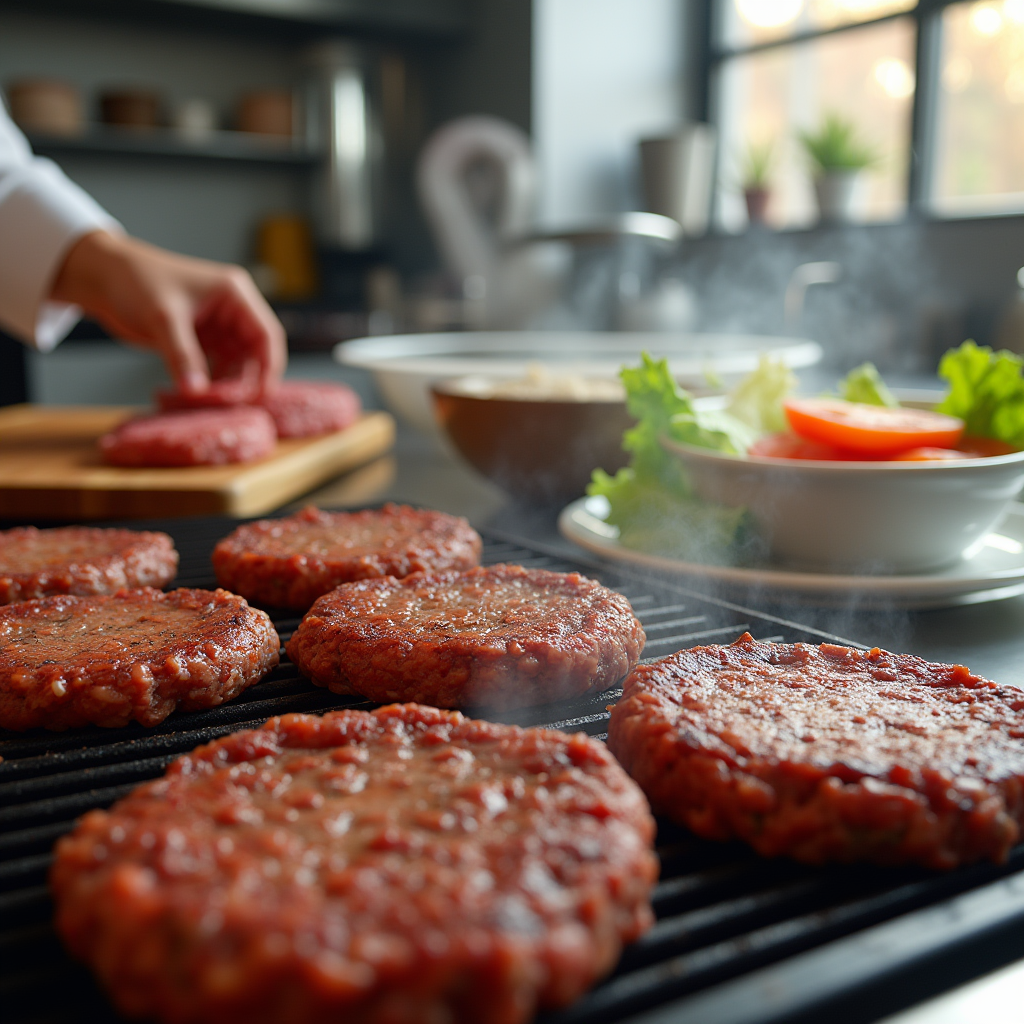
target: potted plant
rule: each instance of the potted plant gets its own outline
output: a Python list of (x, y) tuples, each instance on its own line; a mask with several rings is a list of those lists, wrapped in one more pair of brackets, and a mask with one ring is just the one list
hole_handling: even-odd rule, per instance
[(765, 216), (770, 196), (770, 178), (775, 156), (775, 148), (772, 140), (762, 143), (751, 143), (744, 154), (741, 167), (742, 179), (742, 187), (748, 214), (748, 220), (751, 225), (763, 225), (766, 220)]
[(862, 139), (855, 123), (834, 111), (825, 115), (817, 131), (801, 132), (799, 138), (814, 167), (814, 182), (821, 221), (831, 223), (847, 223), (854, 219), (857, 196), (864, 171), (878, 162), (877, 150)]

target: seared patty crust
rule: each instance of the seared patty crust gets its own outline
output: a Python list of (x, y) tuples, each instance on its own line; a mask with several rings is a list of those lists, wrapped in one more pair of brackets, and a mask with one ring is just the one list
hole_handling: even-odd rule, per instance
[(358, 693), (375, 701), (412, 700), (440, 707), (494, 706), (504, 708), (548, 703), (611, 687), (636, 665), (646, 637), (626, 598), (577, 573), (566, 574), (512, 565), (497, 565), (460, 572), (416, 575), (400, 580), (389, 577), (346, 584), (317, 600), (287, 644), (288, 656), (315, 684), (339, 693)]
[(127, 587), (163, 587), (173, 579), (177, 571), (178, 554), (170, 537), (165, 533), (74, 526), (42, 530), (32, 527), (21, 527), (0, 532), (0, 605), (60, 594), (83, 596), (108, 594)]
[(58, 730), (87, 725), (118, 727), (134, 720), (146, 726), (156, 725), (175, 709), (194, 710), (220, 705), (263, 677), (279, 660), (280, 640), (267, 615), (225, 590), (177, 589), (166, 594), (147, 587), (94, 597), (57, 596), (0, 607), (0, 728), (23, 730), (37, 727)]
[(962, 666), (931, 663), (910, 655), (823, 645), (761, 643), (746, 634), (730, 646), (697, 647), (637, 668), (626, 682), (624, 696), (611, 713), (608, 746), (646, 793), (654, 809), (710, 839), (742, 838), (766, 856), (787, 855), (811, 863), (864, 860), (886, 864), (917, 863), (941, 870), (981, 859), (1004, 861), (1024, 826), (1024, 692), (983, 679)]
[(354, 512), (327, 512), (311, 507), (284, 518), (258, 521), (239, 527), (215, 546), (212, 559), (219, 584), (261, 605), (305, 611), (321, 595), (348, 581), (387, 576), (403, 577), (418, 572), (468, 568), (478, 564), (483, 542), (465, 519), (439, 512), (389, 504), (380, 509)]
[(175, 1024), (395, 1024), (521, 1024), (539, 1008), (568, 1004), (614, 965), (622, 947), (651, 925), (649, 894), (658, 870), (650, 845), (655, 827), (642, 794), (600, 742), (578, 734), (496, 725), (417, 705), (274, 718), (259, 730), (234, 733), (175, 761), (161, 780), (144, 784), (108, 811), (90, 811), (58, 845), (51, 875), (58, 931), (73, 953), (93, 967), (122, 1013)]

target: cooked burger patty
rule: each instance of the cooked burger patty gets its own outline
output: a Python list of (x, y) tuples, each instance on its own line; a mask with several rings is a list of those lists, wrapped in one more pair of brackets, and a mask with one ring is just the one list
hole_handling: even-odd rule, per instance
[(585, 577), (511, 565), (498, 565), (461, 572), (416, 575), (400, 580), (389, 577), (346, 584), (318, 599), (286, 646), (290, 657), (314, 683), (340, 693), (358, 693), (376, 701), (413, 700), (441, 707), (484, 705), (510, 707), (547, 703), (606, 688), (620, 680), (637, 662), (646, 637), (626, 598)]
[(358, 579), (388, 576), (402, 577), (418, 572), (468, 568), (478, 563), (483, 542), (464, 519), (438, 512), (389, 504), (378, 510), (333, 513), (309, 508), (287, 518), (260, 521), (239, 527), (215, 547), (212, 557), (218, 583), (260, 604), (306, 611), (318, 597), (341, 584)]
[(746, 634), (730, 646), (697, 647), (637, 668), (627, 681), (623, 697), (611, 714), (608, 745), (660, 812), (713, 840), (739, 837), (767, 856), (786, 854), (807, 862), (866, 860), (889, 864), (916, 862), (939, 870), (984, 858), (1001, 861), (1020, 837), (1024, 816), (1024, 693), (975, 676), (962, 666), (933, 663), (911, 656), (825, 645), (760, 643)]
[(170, 537), (163, 533), (75, 526), (45, 530), (23, 527), (0, 532), (0, 604), (59, 594), (89, 595), (108, 594), (126, 587), (152, 586), (161, 588), (173, 579), (177, 571), (178, 555)]
[(583, 735), (497, 725), (415, 705), (392, 706), (371, 712), (341, 711), (319, 716), (288, 715), (203, 746), (172, 764), (163, 779), (141, 786), (108, 811), (92, 811), (58, 844), (51, 876), (58, 931), (74, 954), (92, 965), (123, 1013), (178, 1024), (269, 1024), (344, 1021), (348, 1024), (520, 1024), (538, 1008), (568, 1004), (615, 963), (623, 943), (639, 936), (653, 920), (647, 899), (658, 870), (650, 846), (654, 829), (644, 798), (601, 743)]
[(249, 607), (244, 599), (222, 590), (177, 589), (166, 594), (146, 587), (98, 597), (57, 596), (0, 607), (0, 728), (22, 730), (37, 727), (59, 730), (85, 725), (122, 726), (133, 720), (149, 727), (157, 724), (175, 709), (194, 710), (222, 704), (258, 680), (279, 662), (279, 638), (266, 613)]
[(131, 467), (173, 467), (243, 463), (264, 458), (273, 452), (278, 437), (270, 414), (262, 409), (241, 406), (232, 408), (202, 409), (164, 413), (132, 419), (100, 438), (100, 447), (104, 460), (113, 465)]

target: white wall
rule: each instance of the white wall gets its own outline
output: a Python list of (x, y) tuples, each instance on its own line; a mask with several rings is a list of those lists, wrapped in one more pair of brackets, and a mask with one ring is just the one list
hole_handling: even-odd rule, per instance
[(533, 75), (533, 131), (542, 185), (540, 220), (544, 226), (562, 226), (593, 220), (604, 214), (638, 208), (635, 147), (638, 138), (664, 133), (678, 125), (688, 107), (684, 81), (687, 46), (685, 35), (686, 0), (534, 0)]

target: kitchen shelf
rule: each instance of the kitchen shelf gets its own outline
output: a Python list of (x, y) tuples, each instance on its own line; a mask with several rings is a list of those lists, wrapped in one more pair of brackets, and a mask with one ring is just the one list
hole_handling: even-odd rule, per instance
[(239, 162), (302, 167), (312, 165), (320, 154), (299, 143), (239, 132), (217, 131), (201, 141), (189, 141), (170, 129), (122, 129), (93, 125), (82, 135), (66, 136), (29, 132), (28, 137), (34, 151), (46, 155), (71, 155), (75, 154), (154, 157)]
[(469, 28), (469, 0), (0, 0), (0, 8), (18, 9), (35, 13), (46, 10), (77, 15), (113, 17), (119, 20), (148, 21), (157, 20), (184, 28), (203, 24), (223, 27), (244, 27), (275, 32), (289, 28), (302, 34), (321, 34), (325, 31), (379, 35), (384, 34), (441, 38), (461, 35)]

